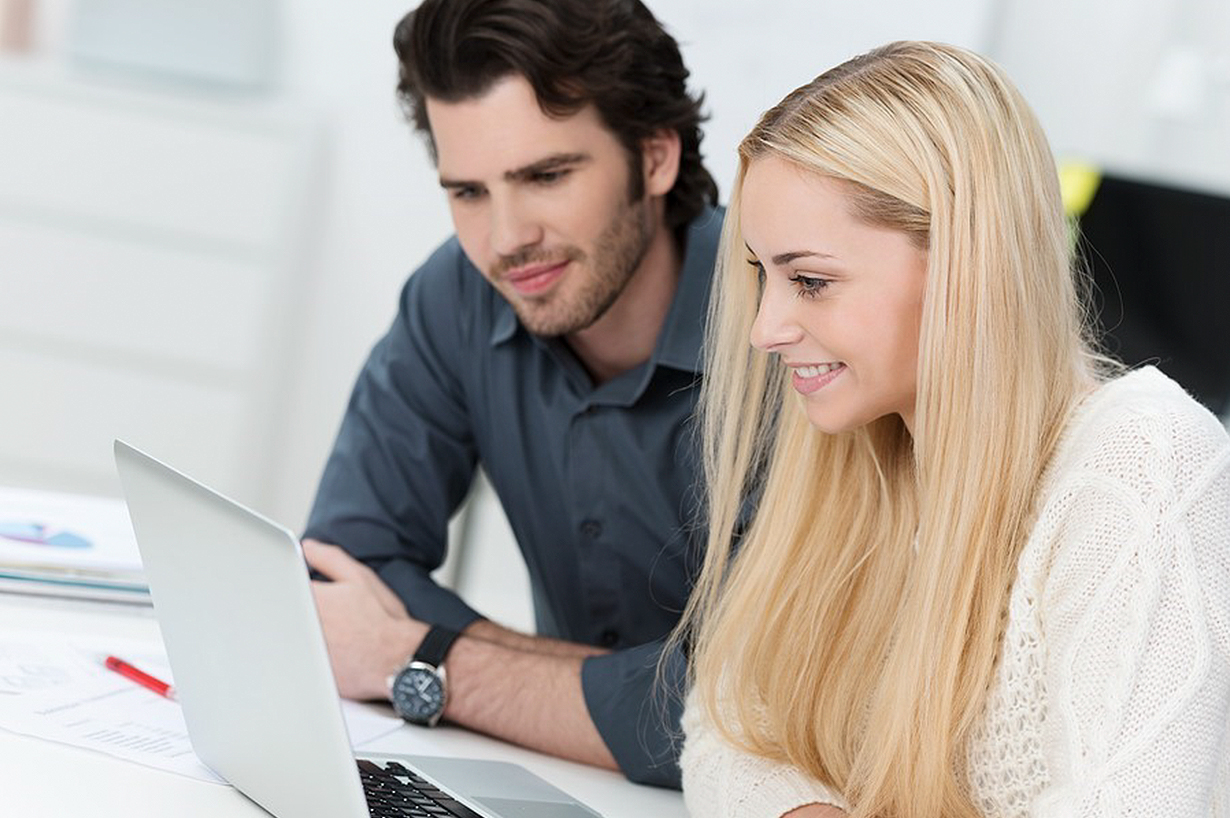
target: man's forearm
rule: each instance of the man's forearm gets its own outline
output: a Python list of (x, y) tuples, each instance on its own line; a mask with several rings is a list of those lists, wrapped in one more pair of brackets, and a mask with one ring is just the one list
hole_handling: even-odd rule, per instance
[[(465, 727), (551, 754), (614, 769), (618, 767), (589, 715), (582, 690), (581, 667), (584, 657), (605, 653), (602, 649), (528, 636), (485, 622), (477, 622), (455, 642), (444, 664), (449, 692), (444, 717)], [(408, 616), (402, 603), (373, 571), (337, 547), (306, 540), (303, 548), (310, 565), (333, 581), (313, 583), (313, 589), (339, 691), (345, 696), (364, 700), (387, 697), (389, 679), (421, 645), (429, 626)]]
[[(519, 649), (472, 635), (468, 633), (456, 642), (446, 661), (449, 695), (444, 718), (462, 726), (549, 754), (609, 769), (619, 768), (594, 724), (586, 707), (581, 682), (582, 656), (601, 652), (598, 648), (582, 655), (558, 655)], [(539, 639), (505, 631), (537, 644)], [(546, 639), (555, 648), (571, 644)]]
[(482, 619), (476, 621), (464, 630), (465, 635), (521, 651), (557, 657), (582, 659), (591, 656), (604, 654), (609, 651), (602, 648), (550, 638), (524, 634), (510, 629), (489, 620)]

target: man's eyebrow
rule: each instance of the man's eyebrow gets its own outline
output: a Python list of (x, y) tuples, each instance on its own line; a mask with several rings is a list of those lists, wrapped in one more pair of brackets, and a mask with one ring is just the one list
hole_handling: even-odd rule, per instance
[[(591, 160), (593, 156), (584, 152), (552, 154), (525, 166), (507, 171), (502, 175), (506, 181), (521, 182), (531, 179), (537, 174), (553, 171), (566, 166), (582, 164)], [(461, 179), (451, 179), (441, 175), (439, 182), (441, 187), (447, 189), (482, 186), (480, 182)]]
[(523, 167), (506, 172), (503, 177), (509, 181), (524, 181), (531, 178), (536, 174), (553, 171), (565, 166), (581, 164), (591, 160), (590, 154), (581, 152), (561, 153), (553, 154)]

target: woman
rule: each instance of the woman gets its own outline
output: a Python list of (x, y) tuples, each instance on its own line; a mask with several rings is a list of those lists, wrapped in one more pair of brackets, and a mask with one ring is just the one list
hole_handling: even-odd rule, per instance
[(1086, 343), (1053, 160), (1035, 116), (998, 68), (967, 50), (930, 43), (896, 43), (849, 61), (789, 95), (744, 140), (716, 279), (702, 408), (710, 505), (709, 545), (702, 577), (676, 638), (692, 642), (693, 684), (685, 717), (684, 790), (694, 816), (1230, 816), (1230, 440), (1220, 422), (1152, 367), (1125, 374)]

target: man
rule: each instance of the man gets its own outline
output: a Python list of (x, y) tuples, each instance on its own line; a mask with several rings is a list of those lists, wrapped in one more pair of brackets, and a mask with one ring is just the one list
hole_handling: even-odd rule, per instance
[[(399, 24), (394, 40), (401, 67), (400, 96), (433, 153), (457, 232), (407, 281), (396, 320), (360, 374), (304, 536), (309, 563), (333, 581), (314, 585), (339, 688), (350, 698), (386, 698), (410, 721), (433, 725), (440, 717), (538, 750), (622, 771), (635, 781), (678, 786), (675, 745), (679, 703), (654, 693), (660, 645), (684, 606), (695, 560), (688, 547), (698, 475), (690, 427), (699, 373), (701, 328), (720, 226), (715, 184), (700, 161), (699, 100), (688, 96), (679, 47), (638, 0), (427, 0)], [(539, 636), (524, 636), (491, 622), (428, 576), (444, 557), (447, 521), (466, 493), (480, 462), (501, 500), (529, 568)], [(679, 658), (665, 666), (680, 674)]]

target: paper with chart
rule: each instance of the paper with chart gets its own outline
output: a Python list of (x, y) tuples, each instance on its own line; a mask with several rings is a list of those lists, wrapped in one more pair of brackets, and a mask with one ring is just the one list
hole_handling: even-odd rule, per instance
[(118, 499), (0, 487), (0, 590), (45, 596), (74, 597), (144, 605), (150, 604), (149, 590), (142, 569), (141, 561), (124, 502)]
[(0, 487), (0, 564), (38, 568), (61, 568), (139, 574), (141, 570), (141, 561), (124, 502), (117, 499)]
[[(82, 747), (205, 781), (221, 782), (220, 778), (195, 757), (190, 744), (180, 706), (103, 667), (105, 654), (117, 655), (164, 681), (172, 681), (165, 655), (157, 645), (121, 639), (91, 640), (54, 639), (25, 633), (0, 631), (0, 727), (15, 732)], [(343, 702), (343, 711), (353, 745), (358, 746), (386, 734), (404, 724), (400, 719), (382, 716), (352, 702)]]

